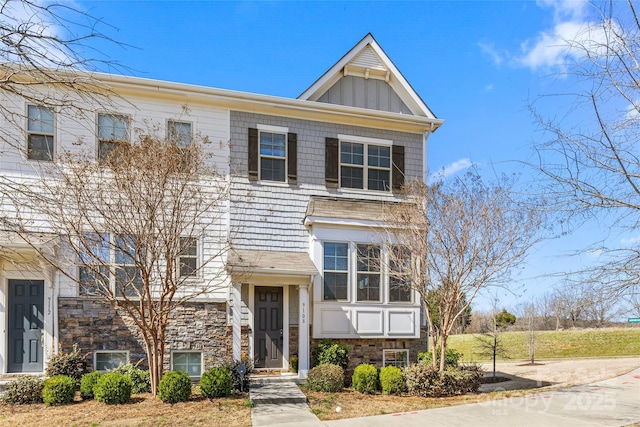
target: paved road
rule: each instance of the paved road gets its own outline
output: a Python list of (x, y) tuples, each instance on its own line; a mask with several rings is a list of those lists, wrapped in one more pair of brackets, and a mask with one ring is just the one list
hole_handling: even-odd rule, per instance
[(587, 427), (596, 426), (624, 426), (640, 421), (640, 368), (629, 373), (610, 379), (587, 385), (573, 387), (565, 389), (538, 393), (516, 398), (492, 400), (489, 395), (479, 395), (477, 403), (465, 405), (404, 413), (323, 422), (328, 427), (348, 426), (353, 427), (370, 427), (457, 426), (520, 426), (524, 427), (537, 426)]

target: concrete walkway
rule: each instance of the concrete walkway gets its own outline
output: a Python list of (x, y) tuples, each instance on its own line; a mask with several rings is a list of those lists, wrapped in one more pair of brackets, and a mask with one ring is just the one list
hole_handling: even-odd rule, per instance
[(263, 377), (253, 376), (250, 383), (250, 398), (254, 405), (251, 412), (252, 418), (252, 426), (257, 427), (267, 426), (292, 425), (304, 427), (320, 427), (324, 425), (310, 410), (305, 396), (291, 377), (279, 377), (275, 376)]
[(333, 427), (347, 426), (354, 427), (366, 427), (459, 426), (473, 425), (478, 427), (511, 426), (533, 427), (542, 426), (580, 427), (627, 426), (640, 421), (640, 368), (629, 373), (610, 379), (586, 385), (528, 395), (516, 398), (502, 399), (493, 399), (487, 394), (478, 395), (478, 402), (473, 404), (386, 415), (323, 422), (326, 426)]

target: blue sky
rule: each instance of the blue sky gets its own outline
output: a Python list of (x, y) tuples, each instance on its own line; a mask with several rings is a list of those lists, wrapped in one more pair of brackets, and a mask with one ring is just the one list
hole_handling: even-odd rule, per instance
[[(104, 44), (101, 51), (127, 68), (126, 73), (136, 76), (287, 97), (297, 97), (363, 37), (370, 32), (414, 88), (444, 124), (429, 140), (429, 170), (433, 172), (444, 169), (448, 173), (463, 170), (472, 163), (479, 164), (484, 174), (521, 171), (523, 167), (513, 161), (530, 159), (532, 143), (541, 137), (528, 106), (543, 94), (561, 91), (566, 80), (560, 76), (566, 54), (561, 38), (571, 37), (593, 18), (586, 2), (546, 0), (542, 1), (337, 2), (242, 2), (78, 1), (77, 5), (110, 25), (101, 27), (102, 32), (129, 46), (122, 48)], [(555, 283), (554, 279), (534, 277), (540, 274), (572, 268), (590, 260), (588, 255), (575, 259), (565, 259), (563, 255), (586, 244), (588, 240), (603, 233), (598, 229), (589, 229), (568, 237), (543, 243), (532, 256), (525, 272), (515, 282), (527, 288), (525, 296), (504, 296), (504, 305), (513, 306), (530, 295), (536, 295)], [(547, 102), (546, 107), (552, 115), (558, 105)], [(486, 307), (486, 299), (475, 306)]]

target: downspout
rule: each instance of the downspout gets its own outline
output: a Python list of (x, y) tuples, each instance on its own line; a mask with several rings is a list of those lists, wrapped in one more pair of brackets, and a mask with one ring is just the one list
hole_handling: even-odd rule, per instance
[(59, 347), (59, 325), (58, 321), (59, 316), (58, 303), (59, 289), (60, 277), (60, 273), (61, 272), (57, 271), (52, 275), (52, 279), (54, 279), (53, 288), (53, 300), (52, 304), (53, 314), (53, 329), (52, 327), (53, 339), (52, 341), (53, 345), (53, 354), (56, 354)]
[(427, 184), (428, 176), (428, 155), (427, 144), (429, 136), (434, 132), (435, 128), (434, 123), (430, 123), (430, 129), (426, 131), (423, 135), (423, 181)]

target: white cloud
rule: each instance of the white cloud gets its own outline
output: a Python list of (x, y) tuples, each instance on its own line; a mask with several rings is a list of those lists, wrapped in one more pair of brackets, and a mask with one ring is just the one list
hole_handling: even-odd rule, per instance
[(487, 84), (486, 84), (484, 88), (485, 90), (485, 91), (489, 92), (493, 90), (494, 89), (494, 85), (491, 83)]
[(479, 42), (478, 45), (480, 48), (482, 53), (486, 55), (491, 58), (493, 62), (497, 65), (501, 65), (505, 58), (504, 54), (497, 51), (493, 43), (485, 42)]
[(635, 236), (637, 237), (625, 237), (621, 239), (621, 243), (626, 246), (637, 246), (640, 242), (640, 236)]
[(429, 182), (434, 182), (441, 181), (461, 171), (469, 168), (475, 165), (469, 158), (463, 158), (452, 163), (444, 167), (438, 171), (430, 175)]

